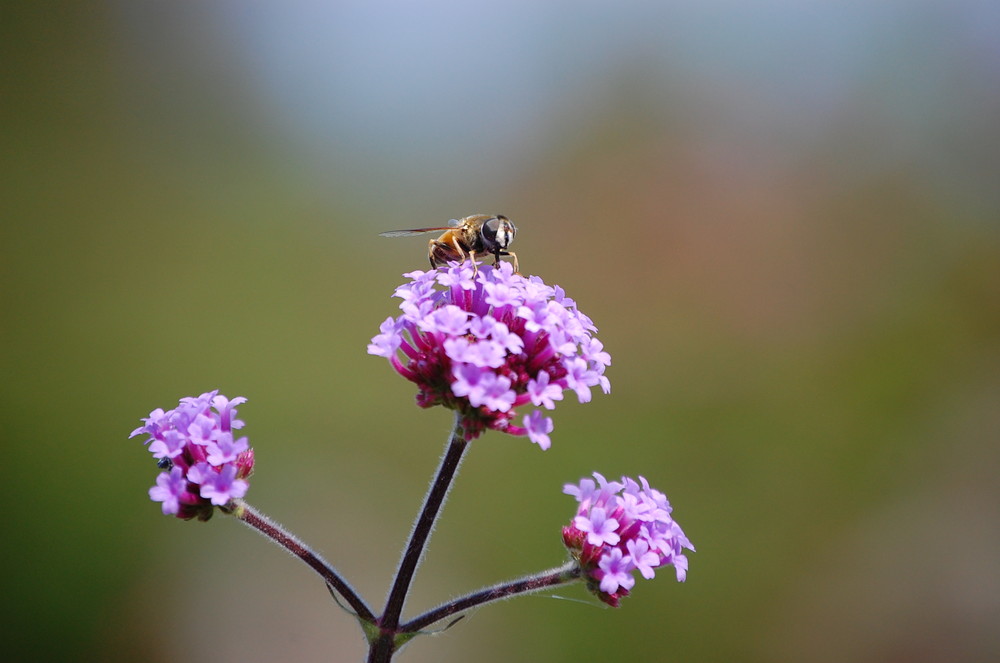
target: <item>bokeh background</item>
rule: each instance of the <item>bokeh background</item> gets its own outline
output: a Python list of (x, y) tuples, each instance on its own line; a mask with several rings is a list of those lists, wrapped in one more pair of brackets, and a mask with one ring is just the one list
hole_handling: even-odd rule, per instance
[(375, 604), (379, 605), (449, 428), (449, 412), (415, 408), (412, 387), (364, 349), (396, 302), (388, 298), (404, 271), (424, 267), (424, 239), (381, 239), (380, 230), (437, 224), (474, 212), (507, 213), (520, 227), (515, 247), (524, 271), (561, 285), (595, 321), (613, 358), (611, 395), (558, 406), (551, 451), (494, 433), (471, 449), (418, 578), (408, 614), (487, 584), (561, 563), (560, 529), (574, 508), (560, 486), (592, 472), (642, 474), (667, 493), (695, 546), (688, 583), (642, 580), (620, 610), (604, 609), (578, 587), (482, 609), (441, 635), (415, 640), (403, 661), (983, 661), (1000, 657), (1000, 5), (990, 0), (850, 2), (369, 2), (306, 3), (7, 3), (0, 12), (2, 139), (0, 258), (2, 578), (1, 646), (7, 661), (358, 661), (365, 655), (361, 633), (308, 569), (229, 518), (202, 523), (165, 518), (145, 494), (157, 470), (130, 432), (151, 409), (214, 388), (250, 398), (241, 411), (259, 463), (249, 500), (321, 550)]

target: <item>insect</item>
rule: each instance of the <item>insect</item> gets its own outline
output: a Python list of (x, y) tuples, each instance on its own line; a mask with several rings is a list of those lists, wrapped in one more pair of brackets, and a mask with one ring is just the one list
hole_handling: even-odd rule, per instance
[(474, 260), (479, 256), (494, 255), (495, 265), (499, 263), (501, 256), (508, 256), (512, 258), (515, 273), (519, 271), (517, 255), (507, 250), (516, 233), (516, 228), (507, 216), (499, 215), (477, 214), (452, 221), (452, 225), (447, 227), (434, 227), (388, 231), (379, 234), (384, 237), (400, 237), (439, 231), (444, 231), (440, 237), (429, 241), (428, 256), (432, 269), (452, 261)]

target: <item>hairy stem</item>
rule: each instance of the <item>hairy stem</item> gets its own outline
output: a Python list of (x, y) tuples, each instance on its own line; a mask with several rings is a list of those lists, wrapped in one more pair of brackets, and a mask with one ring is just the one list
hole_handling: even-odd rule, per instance
[(560, 567), (534, 575), (498, 584), (453, 600), (415, 618), (399, 627), (401, 632), (414, 633), (450, 616), (469, 609), (522, 594), (531, 593), (552, 587), (577, 581), (581, 574), (578, 563), (571, 561)]
[(295, 536), (242, 500), (235, 500), (235, 506), (230, 513), (242, 522), (297, 557), (321, 576), (330, 588), (340, 594), (361, 620), (372, 624), (376, 619), (370, 608), (351, 586), (342, 578), (335, 568)]
[(382, 616), (378, 619), (379, 635), (371, 641), (368, 663), (389, 663), (398, 645), (397, 637), (401, 632), (399, 627), (401, 615), (409, 589), (428, 540), (468, 445), (465, 439), (459, 416), (456, 412), (455, 423), (446, 450), (426, 496), (421, 511), (416, 520), (396, 573)]

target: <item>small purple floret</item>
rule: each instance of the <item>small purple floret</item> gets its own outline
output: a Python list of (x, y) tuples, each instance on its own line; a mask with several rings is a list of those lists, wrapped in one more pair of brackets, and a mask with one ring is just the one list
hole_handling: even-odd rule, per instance
[(187, 481), (181, 468), (175, 466), (168, 472), (163, 472), (158, 475), (155, 486), (148, 489), (151, 500), (162, 503), (162, 511), (164, 515), (176, 515), (180, 507), (180, 500), (187, 491)]
[(525, 416), (523, 423), (531, 442), (538, 444), (541, 449), (546, 450), (550, 447), (551, 443), (549, 436), (554, 427), (552, 419), (543, 415), (540, 410), (533, 410), (530, 415)]

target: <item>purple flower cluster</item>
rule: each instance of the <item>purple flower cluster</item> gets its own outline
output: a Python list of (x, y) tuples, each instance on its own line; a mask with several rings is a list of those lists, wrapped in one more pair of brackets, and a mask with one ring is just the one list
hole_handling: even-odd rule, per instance
[(620, 599), (628, 595), (635, 582), (633, 572), (637, 569), (646, 580), (654, 577), (654, 569), (668, 564), (675, 567), (677, 580), (684, 582), (689, 562), (682, 551), (695, 549), (670, 514), (672, 509), (665, 495), (651, 487), (641, 475), (638, 482), (628, 477), (622, 477), (621, 482), (608, 482), (601, 474), (594, 472), (597, 482), (588, 478), (582, 479), (578, 485), (565, 484), (563, 492), (577, 498), (579, 507), (572, 524), (563, 528), (563, 541), (584, 572), (588, 587), (599, 599), (613, 607), (618, 607)]
[(210, 518), (216, 506), (225, 507), (231, 500), (244, 497), (248, 488), (247, 479), (253, 472), (254, 456), (246, 437), (234, 438), (233, 431), (243, 427), (244, 422), (235, 418), (237, 405), (247, 401), (241, 396), (230, 400), (216, 390), (196, 397), (182, 398), (177, 408), (167, 411), (158, 408), (142, 419), (144, 425), (133, 431), (129, 438), (146, 433), (148, 448), (163, 470), (149, 491), (150, 499), (162, 503), (162, 513), (185, 519), (197, 518), (202, 521)]
[(401, 299), (402, 316), (387, 318), (367, 349), (370, 354), (386, 357), (399, 374), (418, 385), (417, 404), (424, 408), (440, 404), (459, 412), (466, 440), (476, 438), (487, 428), (515, 435), (526, 435), (543, 449), (549, 448), (553, 421), (536, 409), (515, 424), (516, 408), (529, 404), (551, 410), (567, 389), (576, 393), (579, 402), (588, 402), (596, 385), (608, 394), (611, 385), (603, 373), (611, 358), (593, 334), (597, 329), (560, 287), (547, 286), (540, 278), (516, 275), (508, 262), (491, 269), (475, 270), (470, 261), (430, 270), (405, 274), (411, 281), (397, 288), (393, 295)]

